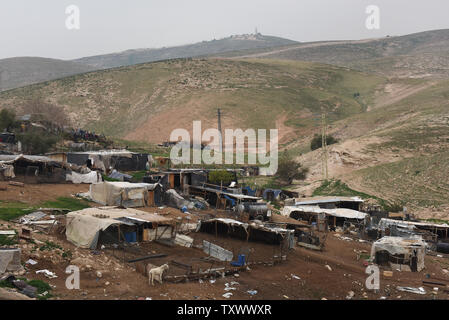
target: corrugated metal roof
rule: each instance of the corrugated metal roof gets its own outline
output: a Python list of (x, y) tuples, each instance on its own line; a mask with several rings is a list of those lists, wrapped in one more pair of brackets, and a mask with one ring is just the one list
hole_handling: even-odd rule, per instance
[(353, 197), (335, 196), (331, 196), (329, 197), (321, 197), (305, 198), (302, 200), (295, 203), (297, 205), (305, 205), (323, 203), (328, 203), (347, 202), (357, 202), (362, 203), (365, 201), (359, 197)]
[(291, 213), (297, 211), (297, 212), (312, 213), (324, 213), (327, 215), (343, 218), (356, 219), (360, 220), (365, 218), (368, 214), (358, 211), (344, 208), (328, 209), (319, 208), (318, 206), (285, 206), (282, 214), (285, 216), (290, 216)]

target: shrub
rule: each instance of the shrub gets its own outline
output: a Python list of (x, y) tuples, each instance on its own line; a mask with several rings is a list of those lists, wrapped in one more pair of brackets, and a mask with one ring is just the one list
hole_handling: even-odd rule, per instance
[(22, 146), (24, 152), (28, 154), (42, 154), (46, 153), (53, 148), (58, 141), (58, 137), (41, 132), (32, 132), (22, 133), (24, 134), (19, 134), (17, 138), (21, 142)]
[(225, 170), (220, 170), (216, 171), (211, 171), (209, 174), (209, 182), (213, 183), (214, 184), (219, 184), (228, 185), (234, 180), (234, 176), (232, 173)]
[[(322, 136), (317, 134), (315, 134), (313, 139), (312, 139), (310, 147), (312, 151), (318, 149), (322, 147)], [(326, 141), (327, 145), (335, 144), (339, 141), (332, 136), (333, 135), (329, 135), (326, 137)]]
[(292, 184), (293, 180), (304, 180), (306, 177), (308, 172), (308, 168), (304, 168), (301, 163), (295, 161), (289, 153), (285, 152), (281, 157), (279, 161), (277, 175), (279, 179), (289, 185)]
[(9, 132), (18, 125), (15, 119), (16, 117), (15, 112), (7, 109), (2, 109), (0, 112), (0, 132), (4, 131), (5, 129)]

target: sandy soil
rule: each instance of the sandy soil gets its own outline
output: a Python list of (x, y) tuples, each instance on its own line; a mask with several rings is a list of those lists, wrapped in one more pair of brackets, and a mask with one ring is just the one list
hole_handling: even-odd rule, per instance
[[(383, 296), (389, 299), (432, 299), (435, 295), (431, 293), (431, 288), (426, 288), (428, 293), (423, 296), (396, 291), (396, 286), (421, 287), (426, 274), (430, 274), (431, 279), (443, 279), (449, 282), (449, 277), (441, 270), (449, 264), (447, 258), (426, 257), (426, 269), (418, 273), (393, 271), (393, 277), (389, 278), (381, 276), (381, 290), (377, 294), (366, 290), (364, 284), (366, 279), (364, 261), (358, 260), (356, 250), (369, 252), (371, 244), (339, 239), (329, 234), (324, 252), (317, 252), (299, 248), (292, 249), (288, 253), (287, 260), (278, 265), (271, 267), (260, 265), (251, 266), (250, 270), (237, 273), (238, 277), (234, 275), (217, 279), (213, 284), (208, 280), (185, 283), (166, 283), (149, 286), (147, 277), (135, 270), (134, 264), (124, 265), (107, 250), (94, 255), (90, 250), (77, 249), (60, 237), (51, 239), (67, 250), (72, 250), (74, 257), (85, 257), (92, 262), (93, 269), (81, 271), (81, 290), (69, 290), (65, 288), (65, 269), (71, 261), (58, 261), (51, 252), (41, 252), (38, 259), (35, 252), (29, 255), (38, 261), (37, 265), (28, 267), (27, 278), (44, 280), (54, 286), (55, 299), (80, 299), (84, 300), (107, 299), (117, 300), (122, 299), (131, 300), (149, 297), (154, 300), (203, 299), (224, 299), (225, 283), (239, 282), (231, 286), (237, 289), (230, 291), (234, 295), (229, 299), (345, 299), (349, 291), (355, 292), (353, 299), (379, 299)], [(221, 263), (202, 262), (198, 259), (206, 256), (200, 249), (177, 247), (172, 248), (155, 243), (143, 244), (141, 248), (151, 254), (158, 253), (168, 253), (166, 258), (152, 259), (151, 263), (155, 265), (169, 263), (170, 267), (168, 275), (183, 275), (186, 271), (171, 264), (171, 260), (192, 264), (194, 271), (198, 268), (219, 267)], [(240, 248), (251, 248), (249, 262), (261, 261), (270, 262), (274, 254), (279, 254), (279, 247), (261, 243), (241, 241), (224, 237), (200, 233), (191, 234), (195, 239), (195, 243), (207, 239), (237, 253)], [(55, 279), (48, 279), (41, 275), (36, 275), (35, 271), (48, 268), (59, 276)], [(435, 298), (448, 299), (447, 294), (439, 291)], [(251, 296), (247, 290), (257, 290), (257, 295)], [(102, 278), (97, 277), (97, 271), (102, 272)], [(28, 255), (24, 253), (23, 260), (28, 259)], [(332, 271), (328, 270), (326, 265), (330, 266)], [(121, 254), (115, 253), (119, 258)]]
[[(36, 244), (21, 241), (23, 263), (31, 258), (39, 263), (34, 266), (27, 265), (26, 278), (44, 280), (53, 286), (54, 299), (83, 300), (108, 299), (112, 300), (159, 299), (223, 299), (225, 284), (233, 282), (232, 299), (345, 299), (350, 291), (354, 292), (354, 299), (379, 299), (384, 296), (388, 299), (448, 299), (448, 295), (441, 290), (436, 294), (432, 293), (432, 288), (426, 287), (427, 295), (417, 295), (396, 290), (396, 286), (422, 287), (427, 273), (431, 280), (449, 282), (449, 277), (446, 269), (449, 265), (448, 257), (426, 256), (426, 268), (418, 273), (394, 271), (392, 278), (381, 276), (381, 290), (377, 293), (365, 290), (365, 261), (357, 258), (358, 253), (370, 254), (371, 243), (342, 240), (333, 233), (328, 234), (323, 252), (313, 251), (297, 247), (288, 251), (286, 260), (272, 266), (266, 265), (278, 260), (273, 257), (286, 254), (279, 246), (256, 242), (247, 242), (220, 235), (200, 233), (190, 233), (196, 246), (206, 240), (221, 246), (233, 252), (235, 256), (241, 252), (249, 252), (250, 270), (244, 270), (211, 283), (208, 279), (183, 283), (174, 283), (166, 281), (162, 284), (149, 285), (148, 278), (142, 273), (143, 263), (124, 263), (123, 258), (127, 260), (137, 255), (129, 253), (124, 256), (122, 251), (113, 251), (108, 249), (95, 251), (77, 248), (66, 240), (62, 229), (55, 229), (51, 235), (38, 232), (33, 233)], [(206, 255), (200, 248), (171, 247), (157, 243), (141, 243), (138, 249), (140, 255), (164, 253), (166, 257), (151, 259), (150, 263), (154, 265), (169, 264), (170, 268), (167, 275), (183, 275), (186, 271), (172, 263), (173, 260), (192, 265), (193, 270), (224, 266), (224, 262), (205, 261)], [(41, 185), (39, 186), (26, 186), (22, 191), (27, 200), (31, 203), (60, 196), (70, 196), (73, 192), (85, 191), (89, 186), (63, 185)], [(188, 215), (172, 208), (144, 208), (149, 212), (157, 212), (176, 219), (195, 221), (202, 217), (208, 216), (233, 217), (229, 212), (212, 210), (193, 212)], [(81, 290), (68, 290), (65, 286), (66, 277), (65, 268), (72, 263), (81, 266)], [(43, 242), (48, 240), (57, 244), (63, 249), (40, 250)], [(56, 273), (57, 279), (48, 279), (35, 271), (45, 269)], [(14, 224), (0, 221), (0, 227), (5, 228)], [(4, 199), (16, 194), (9, 191), (1, 196)], [(257, 290), (257, 294), (251, 296), (247, 290)], [(101, 271), (101, 277), (97, 277), (97, 271)], [(276, 216), (275, 220), (286, 220)], [(331, 266), (331, 272), (325, 265)], [(37, 190), (41, 191), (39, 196)]]
[(0, 191), (0, 201), (17, 202), (22, 202), (31, 205), (37, 205), (45, 201), (54, 200), (59, 197), (69, 197), (74, 194), (89, 191), (89, 185), (83, 184), (78, 185), (74, 184), (27, 184), (23, 187), (19, 187), (8, 185), (3, 182), (2, 185), (7, 186), (7, 191)]

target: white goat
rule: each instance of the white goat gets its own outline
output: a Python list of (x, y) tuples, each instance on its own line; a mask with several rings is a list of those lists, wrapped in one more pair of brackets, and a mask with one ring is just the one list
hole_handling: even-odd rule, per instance
[(168, 264), (167, 264), (162, 265), (162, 266), (150, 269), (148, 273), (149, 280), (149, 284), (153, 285), (154, 287), (154, 279), (155, 279), (162, 284), (162, 278), (164, 271), (168, 270), (169, 268)]

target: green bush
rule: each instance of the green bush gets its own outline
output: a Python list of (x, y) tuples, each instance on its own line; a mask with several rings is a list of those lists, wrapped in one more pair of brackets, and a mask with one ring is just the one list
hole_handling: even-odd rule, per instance
[(304, 168), (301, 163), (295, 161), (291, 155), (286, 151), (279, 160), (278, 167), (277, 175), (278, 179), (285, 183), (289, 185), (292, 184), (293, 180), (304, 180), (306, 177), (308, 172), (308, 168)]
[[(312, 151), (318, 149), (322, 147), (322, 136), (317, 134), (315, 134), (313, 139), (312, 139), (310, 147)], [(339, 141), (336, 139), (331, 135), (329, 135), (326, 137), (326, 141), (327, 145), (331, 145), (336, 143)]]
[(35, 132), (31, 131), (17, 135), (17, 140), (21, 141), (22, 147), (24, 152), (28, 154), (45, 154), (55, 146), (59, 139), (57, 136), (52, 135), (42, 132)]
[(218, 184), (229, 185), (234, 179), (234, 174), (225, 170), (219, 170), (217, 171), (211, 171), (209, 174), (209, 182), (213, 183), (214, 184)]
[(15, 119), (16, 117), (15, 112), (7, 109), (2, 109), (0, 112), (0, 132), (4, 131), (5, 129), (9, 132), (18, 125)]

